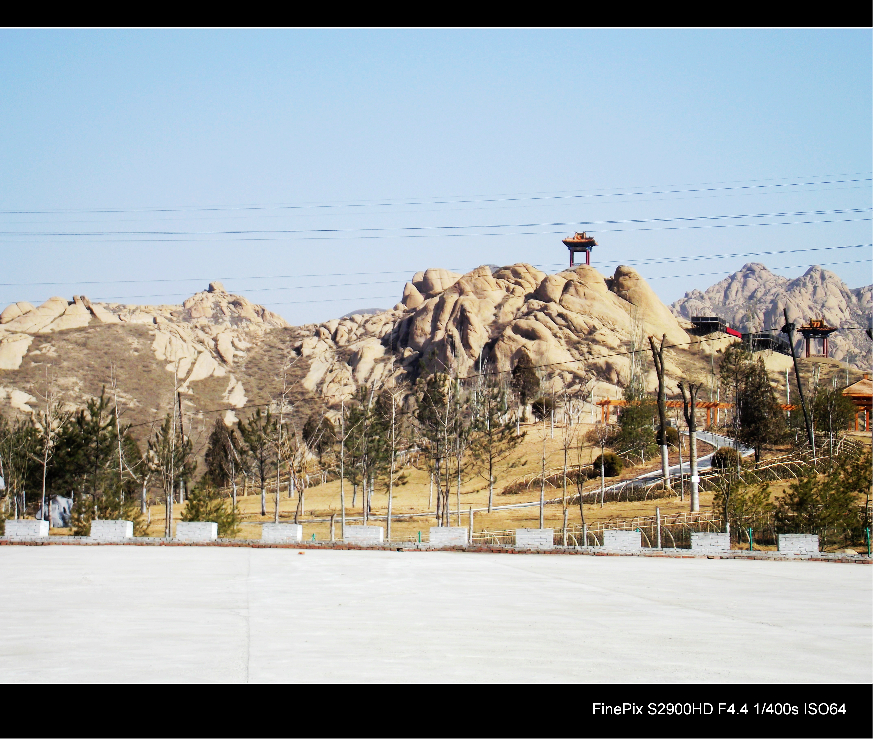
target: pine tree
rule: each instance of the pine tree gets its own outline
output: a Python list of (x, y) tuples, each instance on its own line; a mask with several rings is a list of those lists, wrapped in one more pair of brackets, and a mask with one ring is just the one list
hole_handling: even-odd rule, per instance
[(202, 482), (189, 491), (185, 509), (181, 517), (181, 521), (199, 521), (216, 523), (219, 537), (226, 538), (231, 538), (239, 534), (240, 515), (229, 499), (222, 497), (218, 490), (208, 482)]
[(854, 420), (856, 408), (851, 399), (843, 394), (841, 388), (834, 387), (829, 389), (818, 388), (812, 400), (812, 414), (814, 426), (817, 431), (827, 433), (829, 438), (830, 457), (833, 457), (833, 445), (834, 437), (844, 434), (850, 427)]
[(529, 357), (522, 353), (511, 373), (511, 386), (517, 398), (519, 411), (518, 416), (523, 415), (521, 410), (539, 396), (541, 385), (540, 379)]
[(248, 422), (239, 421), (239, 430), (247, 452), (251, 459), (253, 470), (260, 486), (261, 502), (261, 515), (266, 515), (266, 484), (272, 469), (277, 462), (276, 451), (274, 440), (277, 429), (277, 422), (268, 408), (265, 413), (259, 407), (249, 418)]
[(760, 460), (762, 448), (768, 443), (778, 442), (783, 436), (785, 428), (785, 419), (774, 392), (762, 356), (755, 362), (749, 361), (745, 366), (745, 370), (740, 373), (739, 391), (736, 397), (738, 408), (737, 414), (739, 427), (737, 436), (738, 440), (754, 448), (756, 462)]
[(626, 387), (623, 394), (626, 405), (620, 408), (617, 425), (613, 426), (611, 436), (606, 442), (621, 454), (628, 453), (637, 453), (643, 461), (654, 452), (656, 438), (653, 426), (653, 422), (657, 412), (656, 404), (642, 392), (642, 388), (639, 384), (633, 383)]
[(207, 442), (207, 447), (204, 457), (206, 469), (201, 480), (201, 485), (210, 485), (218, 488), (227, 487), (233, 484), (241, 464), (240, 452), (241, 442), (234, 428), (228, 426), (222, 419), (218, 418), (215, 422)]

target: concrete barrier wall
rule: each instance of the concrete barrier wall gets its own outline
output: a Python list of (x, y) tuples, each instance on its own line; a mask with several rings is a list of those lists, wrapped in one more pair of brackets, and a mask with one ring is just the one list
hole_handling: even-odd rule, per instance
[(641, 550), (641, 533), (637, 531), (619, 530), (604, 530), (603, 535), (603, 547), (607, 549), (632, 551), (631, 550)]
[(811, 554), (819, 552), (819, 537), (816, 535), (800, 534), (778, 534), (778, 548), (779, 552), (803, 554)]
[(384, 528), (377, 526), (347, 525), (343, 532), (344, 541), (348, 543), (363, 544), (373, 544), (382, 543), (384, 539)]
[(175, 538), (184, 541), (210, 541), (217, 539), (217, 523), (213, 522), (180, 522), (177, 525), (176, 534)]
[(516, 547), (524, 548), (545, 549), (549, 549), (553, 548), (554, 532), (553, 528), (534, 529), (529, 529), (522, 528), (516, 530)]
[(26, 519), (22, 520), (6, 520), (5, 525), (5, 538), (12, 540), (28, 540), (47, 537), (49, 536), (49, 522), (32, 519)]
[(729, 534), (725, 533), (707, 532), (691, 532), (691, 549), (695, 551), (724, 551), (730, 549), (730, 539)]
[(467, 546), (469, 537), (468, 529), (461, 527), (431, 527), (429, 535), (429, 543), (438, 546)]
[(296, 524), (279, 524), (271, 523), (262, 525), (262, 531), (261, 540), (269, 542), (296, 542), (298, 543), (302, 541), (302, 525)]
[(103, 541), (119, 541), (133, 537), (133, 524), (131, 521), (119, 520), (95, 520), (91, 522), (89, 534), (90, 538)]

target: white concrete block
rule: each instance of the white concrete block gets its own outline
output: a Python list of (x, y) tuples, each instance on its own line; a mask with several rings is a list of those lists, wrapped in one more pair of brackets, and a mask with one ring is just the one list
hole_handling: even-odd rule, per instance
[(119, 520), (92, 520), (90, 528), (89, 537), (96, 540), (105, 541), (121, 541), (125, 539), (133, 537), (133, 524), (131, 521)]
[(296, 524), (283, 524), (270, 523), (262, 525), (262, 531), (261, 540), (267, 542), (291, 542), (298, 543), (302, 541), (302, 525)]
[(614, 529), (603, 531), (603, 548), (624, 551), (640, 550), (642, 548), (641, 541), (641, 533), (636, 531)]
[(184, 522), (180, 521), (177, 525), (175, 538), (182, 541), (211, 541), (217, 539), (217, 523), (213, 522)]
[(730, 537), (728, 533), (708, 532), (691, 532), (691, 548), (693, 551), (710, 552), (730, 550)]
[(813, 554), (819, 552), (819, 537), (816, 535), (802, 534), (778, 534), (778, 552), (801, 554)]
[(343, 538), (346, 543), (363, 544), (378, 544), (383, 543), (384, 537), (384, 529), (379, 526), (346, 525), (344, 529), (343, 534)]
[(438, 546), (467, 546), (469, 535), (467, 528), (459, 527), (431, 527), (429, 535), (429, 543)]
[(522, 548), (545, 549), (552, 549), (554, 540), (554, 532), (553, 528), (533, 529), (520, 528), (516, 529), (515, 542), (516, 547)]
[(11, 540), (28, 540), (49, 537), (49, 522), (32, 519), (20, 519), (18, 520), (6, 520), (5, 525), (5, 538)]

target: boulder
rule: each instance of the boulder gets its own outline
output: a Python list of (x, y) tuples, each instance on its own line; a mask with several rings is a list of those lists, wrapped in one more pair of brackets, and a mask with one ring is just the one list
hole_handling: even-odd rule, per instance
[(20, 302), (10, 304), (0, 315), (0, 325), (8, 323), (13, 320), (34, 310), (34, 306), (28, 302), (22, 301)]
[(14, 370), (20, 367), (24, 356), (33, 340), (33, 337), (25, 334), (11, 334), (0, 339), (0, 369), (9, 370)]
[(94, 317), (101, 323), (107, 324), (112, 323), (120, 323), (121, 321), (119, 317), (115, 314), (106, 309), (102, 304), (90, 304), (89, 309)]
[(461, 275), (444, 269), (436, 268), (430, 268), (416, 275), (421, 274), (421, 278), (417, 281), (413, 278), (413, 285), (423, 297), (431, 297), (442, 292), (451, 286), (460, 279)]
[(4, 324), (4, 328), (8, 330), (23, 333), (36, 333), (47, 326), (58, 317), (64, 314), (68, 307), (68, 301), (61, 297), (52, 297), (40, 306)]
[(424, 298), (413, 283), (407, 282), (404, 287), (403, 296), (401, 301), (404, 307), (411, 309), (415, 309), (421, 306), (424, 301)]
[(661, 301), (641, 276), (632, 268), (620, 265), (616, 270), (610, 286), (612, 292), (639, 308), (639, 313), (646, 334), (659, 338), (665, 334), (670, 343), (685, 345), (690, 340), (688, 335), (680, 326), (675, 315)]
[(92, 314), (84, 304), (81, 297), (77, 296), (72, 304), (68, 305), (64, 313), (53, 321), (46, 327), (40, 329), (39, 333), (46, 333), (87, 326), (90, 322)]

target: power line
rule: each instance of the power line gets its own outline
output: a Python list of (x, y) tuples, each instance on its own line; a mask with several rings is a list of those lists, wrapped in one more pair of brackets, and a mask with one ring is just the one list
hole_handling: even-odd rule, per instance
[[(241, 211), (287, 210), (382, 207), (509, 202), (589, 199), (628, 196), (673, 194), (705, 192), (746, 191), (804, 186), (872, 182), (873, 178), (817, 180), (820, 177), (832, 177), (832, 175), (814, 175), (802, 178), (798, 181), (785, 183), (774, 183), (769, 180), (742, 180), (725, 182), (764, 182), (768, 183), (747, 185), (714, 183), (703, 183), (687, 189), (671, 189), (675, 185), (647, 186), (667, 189), (640, 190), (636, 187), (620, 188), (618, 192), (590, 192), (568, 191), (538, 194), (524, 194), (482, 197), (466, 197), (429, 199), (388, 199), (379, 201), (336, 203), (211, 206), (69, 209), (20, 209), (0, 210), (0, 215), (19, 215), (85, 213), (109, 214), (128, 213), (143, 213)], [(834, 175), (838, 177), (851, 177), (870, 173), (864, 172), (847, 175)]]
[(858, 214), (873, 211), (873, 207), (751, 214), (731, 214), (727, 215), (632, 219), (615, 219), (594, 221), (548, 222), (512, 224), (456, 225), (380, 227), (292, 229), (244, 229), (197, 231), (177, 231), (159, 230), (137, 231), (60, 231), (54, 232), (0, 231), (0, 235), (47, 237), (71, 236), (79, 237), (130, 236), (167, 236), (264, 235), (295, 235), (311, 233), (340, 234), (381, 232), (434, 231), (452, 231), (474, 229), (553, 227), (561, 226), (574, 228), (580, 226), (686, 222), (791, 217), (813, 215)]
[[(516, 203), (473, 207), (433, 208), (426, 210), (416, 209), (410, 206), (408, 210), (369, 211), (359, 210), (352, 213), (340, 214), (344, 217), (364, 215), (368, 216), (398, 213), (436, 213), (489, 211), (510, 209), (518, 211), (523, 209), (575, 205), (559, 201), (526, 204)], [(156, 219), (144, 217), (140, 218), (125, 218), (120, 221), (113, 219), (111, 223), (146, 221), (157, 220), (161, 222), (183, 220), (244, 219), (254, 216), (262, 218), (284, 218), (292, 214), (295, 218), (310, 217), (324, 217), (325, 213), (318, 212), (274, 213), (239, 213), (232, 215), (224, 215), (219, 212), (214, 215), (184, 214), (180, 217), (173, 216)], [(737, 192), (694, 195), (683, 197), (660, 197), (611, 200), (600, 204), (611, 206), (619, 204), (631, 204), (636, 205), (655, 202), (675, 202), (718, 198), (747, 197), (751, 193)], [(756, 198), (772, 195), (792, 195), (809, 193), (836, 192), (861, 189), (870, 189), (870, 183), (863, 185), (851, 185), (844, 187), (807, 187), (803, 189), (772, 191), (752, 193)], [(29, 220), (27, 221), (13, 221), (13, 225), (55, 223), (55, 220)], [(89, 223), (98, 222), (102, 219), (76, 220), (64, 220), (71, 223)], [(336, 215), (330, 212), (329, 217)], [(147, 213), (143, 216), (152, 215)]]
[[(423, 232), (456, 231), (474, 229), (491, 229), (553, 227), (561, 226), (571, 228), (583, 226), (683, 222), (776, 218), (816, 215), (857, 214), (873, 211), (873, 207), (862, 208), (728, 215), (635, 219), (619, 219), (595, 221), (527, 223), (516, 224), (457, 225), (380, 227), (297, 229), (244, 229), (201, 231), (163, 231), (159, 230), (139, 231), (68, 231), (46, 232), (0, 231), (0, 235), (40, 237), (94, 237), (101, 238), (111, 236), (234, 236), (324, 234), (338, 234), (402, 232)], [(608, 229), (603, 231), (594, 230), (590, 233), (610, 233), (628, 229)], [(789, 225), (785, 224), (728, 224), (733, 225)], [(641, 228), (634, 231), (666, 230)], [(829, 221), (808, 221), (803, 223), (833, 222)], [(710, 227), (726, 227), (720, 224)], [(850, 219), (855, 220), (871, 220), (867, 219)], [(697, 226), (702, 229), (708, 226)]]
[[(341, 236), (299, 236), (293, 239), (283, 236), (279, 238), (266, 236), (212, 239), (172, 238), (110, 239), (95, 243), (102, 244), (137, 243), (184, 243), (207, 244), (248, 242), (309, 241), (313, 240), (343, 242), (353, 239), (358, 240), (408, 239), (433, 238), (435, 234), (400, 234), (396, 235), (359, 235), (351, 237)], [(725, 224), (627, 229), (586, 230), (592, 234), (617, 233), (637, 233), (653, 231), (667, 231), (772, 226), (811, 225), (871, 221), (873, 218), (855, 218), (853, 219), (827, 219), (771, 223)], [(566, 234), (565, 230), (559, 231), (529, 231), (473, 233), (450, 233), (440, 234), (441, 238), (497, 237)], [(27, 239), (2, 239), (0, 243), (35, 243)], [(68, 241), (54, 243), (83, 243), (80, 241)]]
[[(373, 296), (319, 299), (312, 299), (293, 301), (270, 302), (270, 305), (294, 305), (301, 304), (377, 300), (389, 299), (397, 300), (399, 296), (395, 294), (386, 296)], [(732, 270), (722, 270), (717, 272), (651, 276), (641, 275), (645, 280), (668, 279), (729, 274)], [(833, 266), (849, 264), (867, 263), (873, 261), (873, 259), (869, 259), (813, 264), (808, 264), (774, 267), (770, 269), (795, 269), (816, 266)], [(131, 296), (118, 296), (94, 298), (92, 302), (106, 302), (112, 300), (161, 297), (177, 297), (189, 295), (186, 293)], [(399, 284), (405, 280), (396, 281), (351, 283), (355, 286), (364, 286), (372, 284)], [(272, 288), (276, 289), (314, 289), (318, 287), (335, 287), (333, 286), (296, 286), (287, 288)]]
[[(88, 281), (50, 282), (28, 282), (0, 283), (0, 287), (60, 286), (65, 285), (145, 284), (158, 283), (205, 282), (231, 280), (240, 280), (297, 279), (319, 277), (338, 277), (413, 274), (421, 270), (407, 269), (392, 271), (333, 273), (315, 273), (292, 275), (258, 275), (242, 277), (238, 276), (137, 279)], [(641, 259), (613, 260), (597, 263), (600, 265), (625, 264), (629, 266), (706, 260), (713, 259), (745, 258), (755, 256), (764, 256), (873, 247), (872, 244), (858, 244), (749, 252), (737, 252), (728, 254), (698, 255), (690, 255), (675, 257), (660, 257)], [(537, 264), (531, 265), (537, 267), (563, 267), (567, 264), (563, 263)], [(450, 271), (460, 272), (465, 268), (450, 268)], [(373, 282), (350, 283), (351, 284), (380, 284)], [(320, 287), (318, 286), (300, 286), (304, 287)], [(259, 288), (248, 291), (263, 290)], [(155, 297), (153, 294), (145, 297)]]

